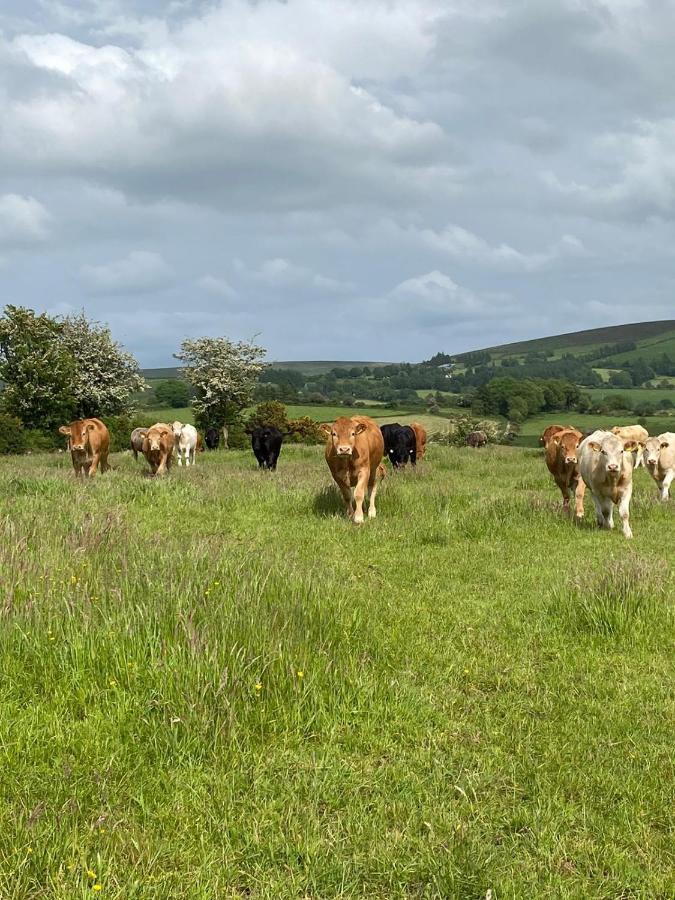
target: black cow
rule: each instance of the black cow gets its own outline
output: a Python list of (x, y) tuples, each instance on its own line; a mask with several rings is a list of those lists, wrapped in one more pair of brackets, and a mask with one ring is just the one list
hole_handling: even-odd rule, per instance
[(210, 450), (214, 450), (218, 448), (220, 439), (220, 434), (219, 430), (213, 427), (209, 427), (206, 432), (205, 437), (205, 441), (206, 447)]
[(415, 431), (409, 426), (402, 426), (398, 423), (380, 426), (384, 441), (385, 453), (394, 468), (404, 467), (409, 460), (415, 466), (417, 456)]
[(273, 426), (258, 426), (250, 431), (252, 448), (260, 468), (272, 470), (276, 470), (277, 463), (283, 440), (283, 435), (281, 431)]

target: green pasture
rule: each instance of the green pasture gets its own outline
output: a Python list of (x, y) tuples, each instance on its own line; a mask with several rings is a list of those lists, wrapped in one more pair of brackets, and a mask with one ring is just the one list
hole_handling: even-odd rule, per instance
[(0, 896), (5, 900), (72, 900), (96, 895), (117, 900), (256, 898), (474, 898), (672, 898), (675, 894), (673, 759), (675, 710), (672, 690), (675, 582), (668, 552), (675, 538), (674, 500), (659, 506), (648, 474), (638, 471), (631, 514), (635, 540), (595, 528), (590, 504), (580, 527), (566, 520), (540, 451), (495, 447), (478, 451), (432, 446), (418, 470), (386, 475), (378, 500), (378, 518), (359, 529), (345, 521), (320, 448), (283, 447), (277, 474), (259, 472), (250, 452), (205, 452), (194, 469), (174, 469), (166, 480), (147, 478), (146, 465), (125, 453), (112, 457), (113, 471), (87, 482), (74, 479), (65, 453), (0, 459)]

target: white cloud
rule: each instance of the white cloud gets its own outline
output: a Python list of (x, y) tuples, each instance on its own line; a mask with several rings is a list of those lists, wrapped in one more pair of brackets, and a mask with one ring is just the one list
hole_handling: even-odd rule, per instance
[(139, 250), (130, 252), (125, 258), (98, 265), (83, 265), (79, 273), (87, 289), (96, 293), (116, 294), (153, 292), (167, 287), (175, 280), (172, 270), (159, 253)]
[(300, 287), (313, 288), (333, 292), (349, 290), (354, 287), (351, 283), (342, 281), (319, 274), (309, 268), (297, 265), (284, 258), (278, 257), (266, 260), (257, 269), (248, 269), (241, 261), (237, 261), (237, 267), (239, 272), (272, 288)]
[(43, 241), (47, 238), (51, 216), (46, 208), (37, 200), (33, 197), (10, 193), (0, 196), (0, 245), (17, 246)]
[(237, 291), (229, 284), (226, 279), (210, 275), (205, 275), (198, 280), (198, 285), (204, 290), (217, 295), (223, 296), (229, 299), (235, 299), (239, 296)]
[(504, 305), (508, 299), (503, 295), (486, 298), (478, 295), (471, 290), (461, 286), (446, 274), (436, 269), (425, 274), (404, 280), (394, 287), (388, 298), (390, 307), (399, 311), (403, 310), (408, 317), (412, 316), (426, 325), (443, 324), (457, 320), (487, 317), (499, 317), (499, 307)]

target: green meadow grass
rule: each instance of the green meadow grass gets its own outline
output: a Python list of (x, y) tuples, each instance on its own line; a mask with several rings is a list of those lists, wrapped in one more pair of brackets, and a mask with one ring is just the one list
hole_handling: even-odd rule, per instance
[(344, 519), (320, 448), (283, 447), (277, 474), (259, 472), (250, 452), (202, 454), (196, 466), (153, 481), (128, 453), (112, 457), (114, 471), (90, 481), (75, 481), (65, 454), (0, 459), (0, 898), (110, 898), (485, 898), (656, 898), (675, 897), (673, 822), (673, 541), (675, 534), (673, 502), (659, 506), (651, 479), (639, 470), (632, 509), (633, 541), (594, 528), (590, 501), (582, 526), (567, 522), (539, 451), (494, 447), (479, 451), (432, 446), (418, 470), (386, 475), (375, 520), (358, 529)]

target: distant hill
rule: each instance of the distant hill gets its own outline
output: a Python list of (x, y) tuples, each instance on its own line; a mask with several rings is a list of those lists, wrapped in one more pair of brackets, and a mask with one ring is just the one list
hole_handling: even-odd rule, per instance
[[(322, 360), (294, 361), (272, 361), (268, 364), (275, 368), (293, 370), (313, 374), (324, 374), (334, 368), (371, 367), (379, 367), (389, 364), (385, 362), (361, 361), (334, 361)], [(178, 367), (165, 367), (143, 369), (142, 374), (147, 379), (152, 380), (176, 378), (180, 377)]]
[[(641, 357), (647, 361), (664, 353), (675, 356), (675, 319), (661, 321), (633, 323), (623, 325), (592, 329), (484, 348), (496, 359), (525, 356), (530, 353), (545, 352), (550, 356), (559, 357), (565, 354), (580, 355), (590, 355), (595, 349), (600, 350), (608, 345), (631, 341), (637, 345), (637, 349), (610, 356), (602, 356), (603, 365)], [(461, 362), (468, 354), (455, 354), (455, 359)]]

